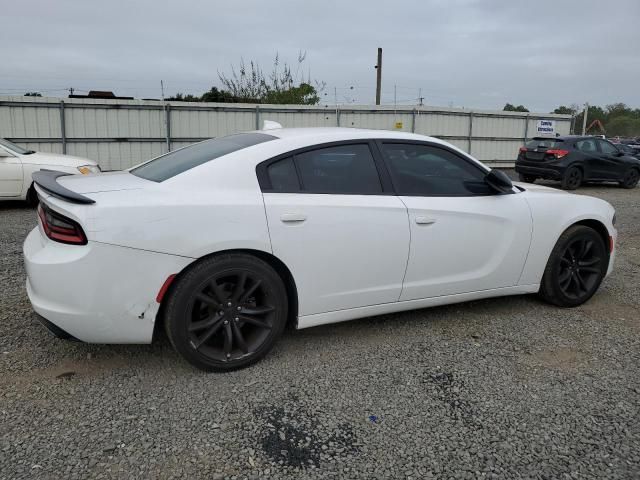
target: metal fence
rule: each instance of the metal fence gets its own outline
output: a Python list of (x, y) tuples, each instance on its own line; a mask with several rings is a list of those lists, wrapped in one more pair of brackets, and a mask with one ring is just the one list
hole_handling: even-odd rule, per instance
[(124, 169), (163, 153), (205, 139), (260, 128), (262, 120), (274, 120), (286, 127), (311, 127), (334, 126), (381, 129), (415, 132), (444, 139), (483, 161), (504, 166), (512, 165), (521, 144), (536, 134), (540, 119), (554, 122), (554, 133), (569, 134), (572, 117), (565, 115), (543, 114), (429, 107), (333, 106), (290, 106), (202, 103), (146, 101), (42, 98), (36, 97), (0, 97), (0, 136), (30, 149), (81, 156), (98, 161), (104, 170)]

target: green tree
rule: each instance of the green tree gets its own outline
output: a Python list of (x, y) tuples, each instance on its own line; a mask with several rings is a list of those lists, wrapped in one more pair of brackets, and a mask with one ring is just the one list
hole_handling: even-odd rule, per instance
[(198, 102), (202, 101), (201, 98), (190, 94), (177, 93), (177, 94), (173, 96), (166, 99), (168, 101), (173, 101), (194, 102)]
[(607, 122), (605, 126), (606, 130), (608, 136), (633, 137), (640, 136), (640, 119), (634, 118), (628, 115), (618, 115)]
[(28, 92), (23, 96), (38, 97), (42, 97), (42, 94), (39, 92)]
[(557, 114), (575, 115), (577, 110), (574, 106), (572, 106), (568, 107), (563, 105), (555, 109), (552, 113)]
[(503, 111), (522, 112), (529, 112), (529, 109), (522, 105), (515, 106), (509, 103), (506, 103), (503, 109)]
[(201, 98), (201, 101), (206, 102), (234, 103), (238, 103), (238, 99), (229, 92), (225, 90), (220, 90), (216, 87), (212, 87), (209, 91), (204, 93)]
[(634, 112), (625, 104), (621, 102), (607, 105), (604, 111), (608, 120), (612, 119), (619, 116), (624, 116), (632, 118)]
[(317, 82), (313, 85), (309, 78), (306, 82), (301, 78), (301, 74), (304, 70), (303, 65), (306, 59), (306, 53), (299, 52), (295, 74), (287, 62), (281, 63), (279, 55), (275, 57), (271, 73), (267, 77), (257, 62), (251, 61), (247, 65), (242, 58), (237, 69), (232, 65), (230, 74), (219, 73), (220, 81), (225, 88), (238, 102), (249, 103), (303, 104), (310, 105), (318, 104), (320, 100), (319, 94), (324, 88), (324, 83)]

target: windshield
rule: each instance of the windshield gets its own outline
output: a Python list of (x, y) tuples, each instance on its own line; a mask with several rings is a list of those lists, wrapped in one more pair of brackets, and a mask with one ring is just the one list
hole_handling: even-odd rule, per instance
[(134, 168), (130, 172), (135, 175), (145, 179), (157, 182), (161, 182), (202, 164), (233, 152), (278, 138), (270, 135), (259, 133), (242, 133), (208, 140), (173, 151)]
[(0, 145), (5, 147), (12, 151), (13, 152), (20, 155), (28, 155), (36, 152), (34, 151), (25, 149), (5, 139), (0, 138)]
[(534, 149), (538, 148), (543, 149), (553, 149), (562, 148), (563, 144), (564, 144), (563, 140), (555, 139), (538, 138), (534, 138), (526, 143), (525, 146), (528, 149)]

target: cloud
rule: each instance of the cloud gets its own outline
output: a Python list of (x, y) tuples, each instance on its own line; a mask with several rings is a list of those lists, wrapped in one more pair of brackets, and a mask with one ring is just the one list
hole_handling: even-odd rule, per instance
[(299, 50), (305, 50), (312, 77), (327, 82), (326, 100), (333, 103), (335, 86), (339, 102), (372, 103), (374, 98), (376, 48), (384, 47), (383, 102), (392, 103), (395, 95), (400, 103), (416, 103), (420, 88), (426, 104), (464, 106), (470, 108), (500, 108), (507, 102), (525, 105), (535, 111), (549, 111), (559, 104), (583, 103), (604, 104), (620, 101), (640, 106), (637, 24), (640, 14), (640, 3), (636, 0), (614, 0), (604, 10), (600, 1), (449, 0), (377, 2), (359, 0), (314, 2), (286, 0), (229, 2), (191, 1), (171, 2), (147, 0), (99, 2), (71, 0), (26, 0), (5, 3), (0, 41), (4, 70), (0, 80), (0, 93), (37, 90), (49, 95), (64, 95), (66, 87), (82, 90), (105, 89), (139, 97), (159, 97), (161, 78), (169, 94), (180, 92), (200, 93), (219, 83), (217, 71), (227, 71), (242, 58), (256, 60), (268, 71), (276, 52), (293, 64)]

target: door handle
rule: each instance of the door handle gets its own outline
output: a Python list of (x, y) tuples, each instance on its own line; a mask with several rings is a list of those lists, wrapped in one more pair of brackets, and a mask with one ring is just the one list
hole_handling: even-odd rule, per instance
[(301, 213), (286, 213), (281, 215), (281, 221), (285, 223), (297, 223), (304, 222), (306, 219), (306, 215)]
[(416, 216), (415, 218), (415, 222), (420, 225), (428, 225), (436, 223), (436, 219), (430, 217), (422, 216)]

